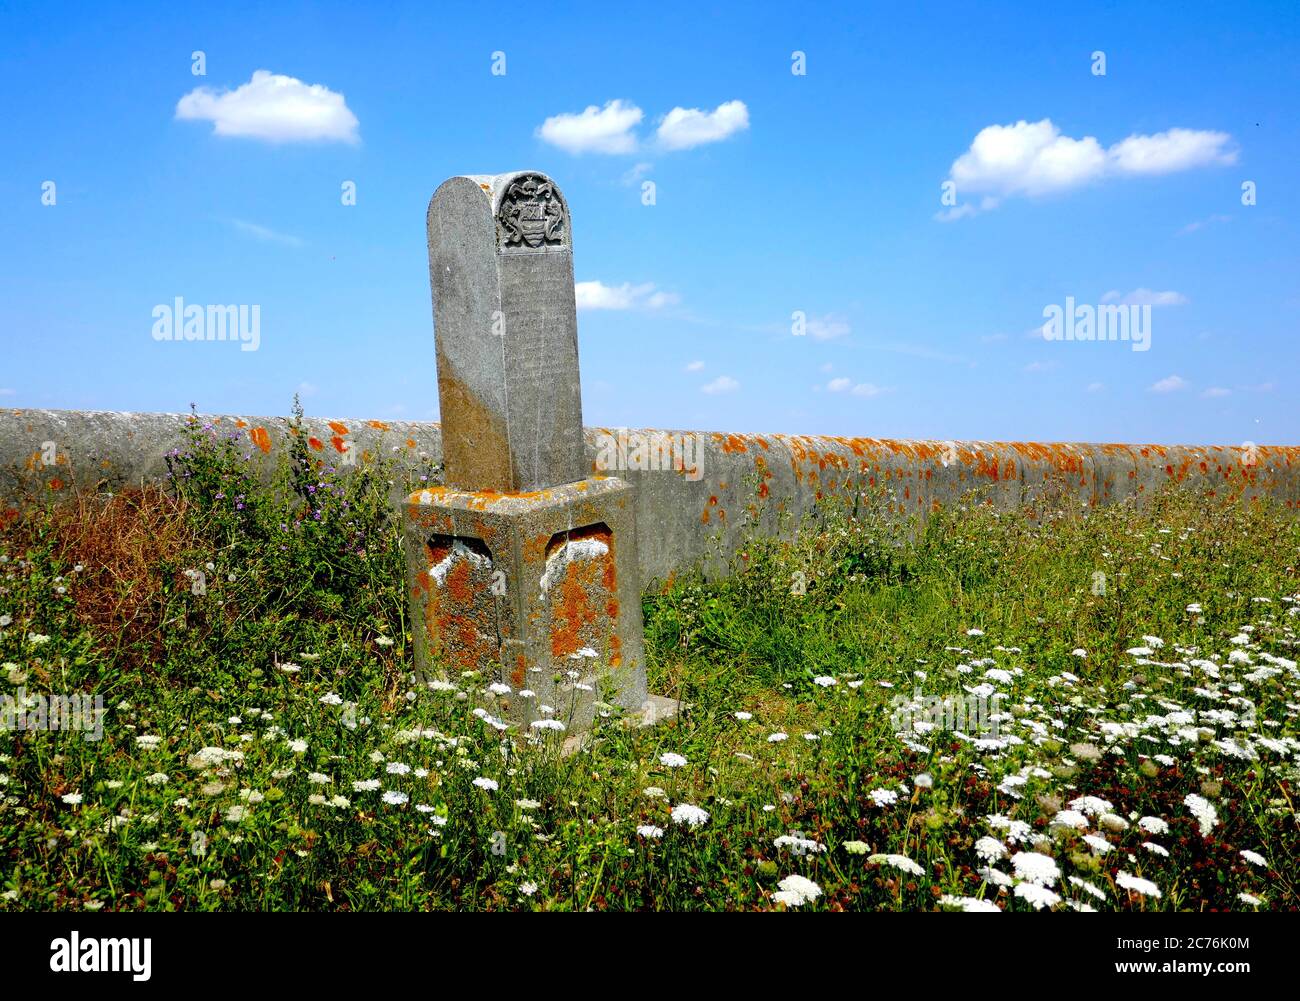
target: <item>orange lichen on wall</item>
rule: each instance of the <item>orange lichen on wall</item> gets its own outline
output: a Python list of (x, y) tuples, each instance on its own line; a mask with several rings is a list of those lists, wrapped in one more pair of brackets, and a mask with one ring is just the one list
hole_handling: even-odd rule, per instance
[(720, 443), (723, 452), (727, 454), (743, 454), (748, 452), (748, 447), (742, 435), (713, 433), (711, 436), (714, 441)]
[(251, 442), (265, 454), (269, 454), (272, 446), (271, 440), (268, 432), (265, 427), (260, 426), (250, 430), (249, 435)]

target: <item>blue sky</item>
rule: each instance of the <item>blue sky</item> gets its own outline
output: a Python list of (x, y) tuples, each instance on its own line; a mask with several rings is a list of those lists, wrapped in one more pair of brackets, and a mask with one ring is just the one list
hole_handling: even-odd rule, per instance
[[(431, 193), (449, 175), (538, 168), (558, 180), (573, 211), (585, 422), (589, 424), (953, 439), (1299, 443), (1300, 293), (1297, 96), (1300, 92), (1300, 5), (1281, 2), (1153, 6), (902, 4), (716, 4), (495, 7), (416, 5), (0, 5), (0, 326), (0, 406), (35, 407), (285, 413), (296, 390), (311, 414), (368, 418), (437, 419), (437, 394), (423, 217)], [(259, 347), (154, 340), (152, 309), (176, 299), (261, 306)], [(1044, 308), (1074, 303), (1152, 303), (1149, 351), (1123, 342), (1045, 341)], [(343, 182), (356, 183), (356, 205), (341, 204)], [(206, 75), (192, 74), (194, 51), (204, 52)]]

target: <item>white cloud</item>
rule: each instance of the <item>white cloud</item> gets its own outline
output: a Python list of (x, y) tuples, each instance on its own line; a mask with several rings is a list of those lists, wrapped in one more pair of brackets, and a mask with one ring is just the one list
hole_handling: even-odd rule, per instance
[(848, 391), (855, 396), (865, 398), (873, 398), (882, 394), (888, 390), (870, 383), (862, 383), (854, 384), (850, 378), (840, 377), (830, 380), (826, 385), (826, 390), (833, 393)]
[(646, 298), (645, 303), (645, 307), (651, 309), (658, 309), (666, 306), (675, 305), (680, 302), (680, 296), (676, 293), (658, 291), (653, 293)]
[(695, 372), (703, 370), (705, 367), (705, 362), (698, 360), (689, 363), (684, 367), (684, 371), (689, 372)]
[(1168, 393), (1183, 390), (1190, 387), (1191, 384), (1178, 375), (1171, 375), (1154, 383), (1150, 388), (1151, 391), (1159, 393)]
[(1105, 152), (1094, 137), (1077, 140), (1062, 135), (1048, 118), (1036, 123), (1020, 121), (1013, 125), (993, 125), (980, 130), (968, 151), (954, 161), (949, 173), (959, 192), (989, 192), (995, 195), (1027, 194), (1032, 195), (1074, 186), (1099, 175), (1105, 168)]
[(733, 392), (740, 388), (739, 382), (727, 375), (723, 375), (701, 387), (701, 391), (706, 394), (712, 395)]
[(748, 128), (749, 120), (747, 106), (740, 99), (722, 103), (713, 112), (675, 107), (662, 120), (656, 134), (659, 143), (669, 150), (688, 149), (700, 145), (720, 141)]
[(309, 382), (304, 381), (299, 384), (296, 391), (300, 397), (306, 398), (316, 395), (320, 388)]
[(610, 154), (634, 153), (639, 143), (633, 130), (643, 118), (643, 111), (635, 105), (616, 99), (607, 102), (602, 110), (591, 104), (580, 114), (564, 113), (547, 118), (537, 130), (537, 135), (544, 141), (572, 153), (596, 152)]
[(830, 315), (819, 317), (808, 317), (805, 322), (805, 332), (816, 341), (826, 341), (845, 336), (851, 332), (851, 328), (847, 322), (837, 317)]
[(1101, 303), (1115, 303), (1139, 306), (1147, 305), (1156, 306), (1173, 306), (1186, 304), (1189, 300), (1185, 295), (1176, 291), (1156, 291), (1143, 287), (1124, 294), (1116, 290), (1110, 290), (1101, 297)]
[(1195, 232), (1212, 224), (1221, 223), (1227, 223), (1232, 221), (1232, 216), (1221, 214), (1213, 214), (1202, 220), (1197, 220), (1187, 224), (1180, 229), (1177, 234), (1181, 236)]
[(1222, 387), (1209, 387), (1200, 394), (1202, 398), (1209, 399), (1226, 397), (1232, 393), (1229, 389)]
[[(965, 203), (939, 211), (934, 215), (934, 219), (941, 222), (953, 222), (965, 217), (977, 214), (979, 210), (974, 203)], [(997, 201), (988, 197), (984, 201), (992, 203), (989, 207), (994, 207)]]
[(681, 297), (675, 293), (657, 291), (654, 283), (631, 284), (626, 282), (618, 286), (609, 286), (599, 281), (575, 282), (575, 297), (578, 310), (610, 310), (655, 309), (677, 304)]
[(199, 87), (182, 97), (176, 105), (176, 119), (212, 121), (214, 135), (252, 138), (272, 142), (325, 141), (358, 142), (358, 119), (348, 108), (343, 95), (319, 84), (309, 85), (292, 77), (257, 69), (248, 82), (233, 90), (216, 91), (208, 87)]
[(231, 225), (238, 230), (264, 242), (272, 242), (295, 247), (300, 247), (304, 245), (304, 241), (297, 237), (280, 233), (267, 227), (237, 219), (231, 219)]
[(936, 213), (933, 218), (942, 222), (950, 222), (996, 208), (999, 203), (999, 199), (990, 195), (986, 195), (979, 201), (978, 206), (973, 202), (964, 203)]
[[(572, 153), (630, 154), (639, 150), (642, 144), (636, 130), (644, 117), (642, 109), (632, 103), (617, 99), (607, 102), (602, 109), (592, 104), (579, 113), (563, 113), (547, 118), (535, 132), (543, 141)], [(658, 148), (666, 151), (685, 150), (701, 145), (721, 141), (749, 127), (748, 109), (742, 100), (733, 100), (720, 105), (711, 112), (693, 108), (675, 107), (662, 118), (655, 133)], [(654, 167), (650, 162), (635, 163), (622, 177), (622, 183), (632, 185)]]
[(11, 388), (0, 388), (0, 396), (9, 396), (16, 395), (16, 391)]
[(1103, 391), (1105, 388), (1104, 384), (1100, 382), (1091, 382), (1086, 388), (1087, 393), (1095, 393)]
[(1003, 198), (1014, 196), (1038, 196), (1071, 189), (1109, 177), (1164, 174), (1206, 166), (1236, 163), (1237, 156), (1228, 133), (1177, 128), (1151, 135), (1133, 135), (1105, 149), (1092, 135), (1077, 139), (1062, 134), (1049, 118), (1033, 123), (1022, 120), (1012, 125), (990, 125), (979, 132), (968, 150), (955, 160), (948, 175), (960, 196), (984, 194), (977, 211), (972, 200), (935, 215), (942, 221), (951, 221), (996, 207)]
[(1107, 158), (1115, 171), (1126, 174), (1166, 174), (1204, 166), (1232, 164), (1236, 162), (1237, 152), (1229, 148), (1231, 136), (1224, 132), (1176, 128), (1152, 135), (1133, 135), (1111, 146)]
[(1024, 372), (1032, 374), (1043, 373), (1055, 370), (1059, 367), (1059, 363), (1055, 361), (1035, 361), (1028, 364), (1024, 367)]
[(642, 177), (653, 169), (653, 164), (648, 162), (639, 162), (623, 174), (621, 180), (624, 185), (629, 186), (636, 184)]

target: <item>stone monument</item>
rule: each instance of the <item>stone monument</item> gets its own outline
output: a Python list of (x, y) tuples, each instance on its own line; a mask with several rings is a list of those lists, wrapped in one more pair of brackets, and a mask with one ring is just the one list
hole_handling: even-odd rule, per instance
[(472, 669), (497, 684), (509, 718), (527, 725), (553, 718), (577, 729), (589, 724), (592, 704), (601, 700), (637, 711), (647, 700), (632, 486), (615, 477), (585, 476), (572, 251), (572, 220), (563, 195), (550, 177), (527, 171), (490, 176), (455, 176), (440, 186), (429, 204), (427, 225), (446, 485), (416, 492), (405, 502), (404, 525), (417, 671), (428, 679)]

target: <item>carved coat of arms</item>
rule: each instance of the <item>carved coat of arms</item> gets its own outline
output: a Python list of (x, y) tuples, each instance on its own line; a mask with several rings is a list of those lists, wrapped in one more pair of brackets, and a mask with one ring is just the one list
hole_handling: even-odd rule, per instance
[(506, 248), (533, 249), (562, 243), (565, 220), (564, 205), (550, 180), (539, 175), (525, 175), (512, 181), (503, 197), (498, 216), (501, 228), (502, 246)]

